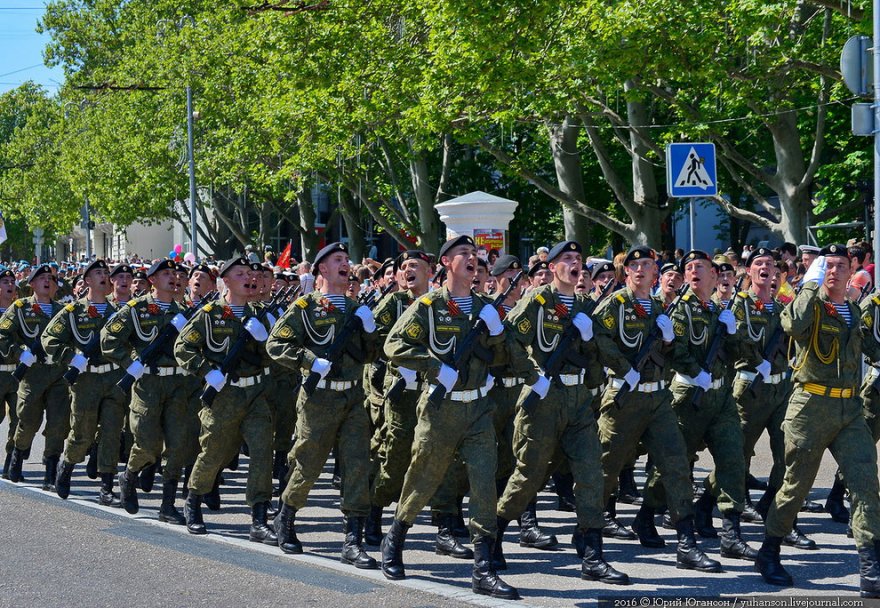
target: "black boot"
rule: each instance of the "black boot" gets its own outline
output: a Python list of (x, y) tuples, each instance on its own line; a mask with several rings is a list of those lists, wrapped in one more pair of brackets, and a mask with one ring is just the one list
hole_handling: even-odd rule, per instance
[(676, 567), (680, 569), (691, 569), (703, 572), (711, 572), (713, 573), (722, 571), (720, 563), (711, 559), (701, 550), (697, 544), (694, 532), (693, 517), (687, 517), (678, 521), (676, 525), (678, 536), (677, 559)]
[(381, 568), (384, 576), (391, 580), (400, 580), (405, 578), (405, 566), (403, 562), (403, 548), (407, 532), (411, 528), (411, 524), (408, 524), (398, 519), (394, 519), (388, 533), (383, 539), (380, 545), (381, 555)]
[(781, 537), (774, 537), (766, 536), (755, 560), (755, 570), (759, 572), (766, 583), (777, 586), (787, 587), (793, 584), (792, 578), (783, 567), (780, 560)]
[(556, 536), (552, 534), (547, 534), (542, 531), (539, 526), (536, 514), (536, 502), (532, 501), (521, 515), (519, 523), (520, 527), (520, 538), (519, 542), (520, 546), (546, 550), (556, 547), (558, 543)]
[(576, 512), (576, 507), (573, 489), (573, 474), (568, 474), (553, 474), (552, 479), (554, 484), (554, 488), (558, 498), (558, 510), (565, 512)]
[(472, 577), (472, 589), (474, 593), (485, 595), (501, 599), (512, 600), (519, 599), (518, 591), (513, 587), (505, 583), (497, 574), (492, 565), (494, 539), (478, 536), (474, 538), (474, 563)]
[(643, 503), (632, 524), (632, 528), (638, 538), (641, 545), (650, 548), (661, 548), (665, 546), (665, 541), (658, 533), (654, 521), (654, 510)]
[(579, 530), (575, 532), (582, 539), (584, 552), (582, 557), (581, 578), (616, 585), (629, 585), (630, 581), (627, 575), (616, 570), (604, 560), (602, 547), (603, 541), (600, 529), (589, 529), (583, 532)]
[(57, 455), (45, 457), (44, 464), (45, 469), (42, 489), (46, 491), (53, 491), (55, 479), (57, 472), (58, 463), (61, 458)]
[[(3, 464), (2, 477), (4, 479), (9, 479), (9, 474), (10, 464), (12, 456), (12, 452), (10, 449), (6, 454), (4, 465)], [(54, 479), (53, 482), (54, 484)]]
[(784, 537), (782, 541), (785, 545), (804, 550), (817, 550), (818, 548), (815, 542), (804, 534), (799, 528), (797, 524), (797, 519), (795, 519), (790, 532)]
[(249, 540), (253, 542), (260, 542), (267, 545), (278, 546), (278, 539), (275, 533), (268, 524), (266, 502), (257, 502), (252, 507), (252, 523), (249, 532)]
[(178, 480), (163, 480), (163, 483), (162, 488), (163, 492), (161, 504), (158, 517), (159, 521), (176, 525), (185, 525), (187, 521), (175, 506), (176, 495), (178, 487)]
[(840, 523), (848, 523), (849, 519), (849, 511), (844, 503), (844, 498), (846, 489), (843, 481), (838, 473), (826, 500), (825, 509), (830, 515), (833, 521)]
[(289, 469), (287, 458), (287, 452), (283, 451), (277, 451), (274, 453), (273, 470), (273, 477), (277, 480), (278, 484), (275, 491), (279, 497), (283, 492), (286, 486)]
[(763, 481), (758, 479), (749, 473), (746, 479), (746, 486), (748, 490), (752, 490), (765, 491), (768, 489), (768, 484)]
[(334, 449), (334, 467), (332, 479), (331, 484), (334, 489), (342, 491), (342, 479), (340, 469), (339, 459), (337, 458)]
[(86, 471), (88, 478), (93, 480), (98, 479), (98, 446), (96, 442), (90, 446), (87, 456), (86, 467)]
[(665, 529), (674, 530), (676, 529), (675, 524), (672, 522), (671, 515), (668, 510), (663, 514), (661, 526)]
[(208, 534), (205, 526), (201, 509), (202, 496), (198, 495), (191, 490), (188, 493), (184, 508), (185, 523), (188, 532), (192, 534), (199, 535)]
[(618, 483), (618, 501), (624, 503), (637, 505), (642, 503), (642, 497), (637, 487), (634, 477), (634, 468), (625, 468), (620, 473)]
[(119, 474), (119, 485), (121, 501), (123, 506), (127, 513), (132, 514), (136, 514), (139, 508), (137, 492), (138, 474), (126, 467), (124, 471)]
[(718, 534), (712, 523), (712, 516), (716, 500), (710, 491), (706, 490), (694, 504), (694, 527), (698, 535), (703, 538), (717, 538)]
[(747, 491), (744, 508), (740, 518), (742, 522), (755, 523), (763, 523), (763, 519), (760, 513), (757, 512), (750, 496)]
[(376, 560), (367, 554), (362, 546), (363, 530), (365, 523), (365, 518), (343, 515), (343, 522), (345, 537), (341, 554), (341, 562), (346, 564), (353, 565), (357, 568), (362, 569), (377, 569), (378, 567)]
[(57, 495), (63, 499), (67, 499), (69, 495), (71, 486), (71, 478), (75, 465), (62, 460), (59, 463), (55, 484), (56, 491)]
[(275, 519), (274, 525), (279, 548), (285, 553), (290, 554), (303, 554), (302, 546), (296, 535), (295, 524), (295, 516), (296, 510), (282, 501), (281, 507)]
[(497, 518), (497, 523), (496, 540), (493, 546), (492, 561), (492, 568), (497, 571), (500, 570), (507, 570), (508, 566), (506, 560), (503, 550), (503, 537), (506, 530), (509, 525), (510, 521), (499, 516)]
[(720, 554), (725, 557), (753, 561), (757, 558), (757, 552), (747, 544), (741, 536), (740, 521), (740, 513), (731, 510), (724, 513), (722, 519), (723, 532), (721, 536), (720, 545)]
[(755, 509), (761, 516), (764, 521), (766, 521), (769, 509), (775, 497), (777, 490), (769, 486), (764, 492), (758, 502), (754, 504)]
[[(280, 510), (280, 506), (277, 506), (270, 500), (263, 502), (266, 506), (268, 520), (274, 520)], [(279, 505), (281, 501), (279, 499)]]
[(366, 520), (364, 534), (364, 543), (369, 546), (379, 546), (383, 537), (381, 527), (381, 523), (383, 511), (382, 507), (373, 505), (369, 515)]
[(459, 496), (457, 502), (457, 515), (454, 519), (453, 524), (451, 529), (454, 536), (458, 538), (470, 539), (470, 531), (468, 526), (465, 521), (463, 514), (463, 496)]
[(861, 597), (872, 598), (876, 598), (880, 597), (880, 564), (878, 564), (878, 552), (877, 550), (878, 542), (874, 540), (874, 543), (866, 547), (862, 547), (858, 549), (859, 559), (860, 591)]
[(18, 483), (22, 481), (22, 468), (24, 460), (24, 451), (17, 448), (13, 448), (10, 458), (9, 471), (9, 480), (15, 483)]
[(821, 513), (825, 511), (821, 504), (818, 503), (807, 498), (804, 502), (800, 509), (801, 512), (816, 513)]
[(635, 533), (623, 526), (616, 518), (616, 499), (612, 496), (607, 503), (604, 514), (605, 524), (602, 530), (602, 535), (606, 537), (622, 540), (635, 540), (638, 538)]
[(113, 488), (115, 477), (116, 477), (114, 473), (100, 473), (100, 481), (101, 479), (98, 503), (104, 506), (115, 507), (120, 507), (121, 503), (118, 495), (113, 492)]
[(211, 489), (211, 490), (202, 497), (204, 503), (207, 508), (213, 511), (219, 511), (221, 504), (220, 492), (221, 474), (219, 471)]
[(473, 559), (473, 552), (468, 548), (463, 546), (453, 534), (452, 530), (455, 520), (455, 516), (448, 514), (438, 514), (438, 531), (436, 537), (435, 553), (439, 555), (443, 555), (459, 559)]
[(157, 463), (152, 463), (140, 471), (139, 475), (140, 489), (145, 492), (148, 493), (152, 491), (154, 485), (157, 468)]

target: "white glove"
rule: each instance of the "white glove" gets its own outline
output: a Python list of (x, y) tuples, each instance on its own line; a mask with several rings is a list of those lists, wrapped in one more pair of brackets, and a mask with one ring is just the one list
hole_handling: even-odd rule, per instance
[(544, 375), (540, 375), (537, 380), (534, 384), (530, 386), (530, 389), (538, 395), (541, 400), (545, 398), (548, 393), (551, 384), (548, 378)]
[(495, 380), (493, 374), (488, 374), (486, 382), (482, 388), (484, 394), (488, 393), (494, 386)]
[(818, 256), (813, 262), (807, 270), (803, 277), (803, 282), (806, 283), (810, 281), (815, 281), (820, 286), (823, 284), (826, 272), (826, 260), (825, 256)]
[(270, 327), (274, 326), (277, 320), (277, 318), (271, 313), (266, 313), (266, 319)]
[(451, 391), (455, 385), (458, 379), (459, 373), (457, 370), (445, 364), (442, 364), (437, 378), (439, 383), (446, 389), (447, 393)]
[(725, 325), (728, 334), (732, 335), (736, 333), (736, 321), (734, 315), (730, 309), (724, 309), (719, 316), (719, 322)]
[(376, 329), (375, 321), (371, 310), (366, 306), (362, 305), (356, 309), (355, 314), (362, 321), (363, 328), (366, 333), (373, 333)]
[(226, 383), (227, 377), (220, 370), (214, 369), (209, 372), (205, 377), (205, 382), (219, 393), (222, 390)]
[(575, 327), (579, 330), (582, 341), (587, 342), (592, 339), (593, 333), (592, 320), (587, 315), (582, 312), (579, 312), (573, 317), (572, 322)]
[(29, 348), (25, 348), (21, 353), (18, 361), (28, 367), (30, 367), (33, 363), (37, 361), (37, 357), (31, 352)]
[(245, 322), (244, 327), (253, 338), (259, 342), (263, 342), (267, 340), (268, 336), (268, 333), (264, 325), (255, 317), (251, 317)]
[(187, 322), (187, 319), (182, 314), (178, 313), (170, 321), (173, 326), (180, 332), (183, 328)]
[(133, 377), (137, 380), (143, 376), (145, 369), (144, 365), (138, 360), (134, 360), (126, 370), (127, 374)]
[(638, 385), (640, 381), (640, 373), (632, 367), (624, 376), (624, 380), (630, 388), (633, 391)]
[(702, 388), (704, 391), (708, 391), (711, 387), (712, 381), (712, 377), (709, 373), (702, 369), (699, 374), (694, 378), (694, 380), (698, 387)]
[(656, 319), (656, 325), (661, 330), (663, 342), (671, 343), (674, 339), (673, 323), (670, 318), (664, 314), (660, 314)]
[(484, 321), (489, 330), (490, 336), (496, 336), (503, 332), (503, 325), (500, 319), (498, 312), (494, 306), (490, 305), (484, 305), (480, 311), (479, 318)]
[(411, 390), (415, 390), (417, 387), (417, 375), (416, 371), (403, 367), (398, 367), (398, 373), (400, 374), (401, 378), (405, 380), (406, 385), (406, 389)]
[(77, 353), (71, 361), (70, 366), (76, 368), (82, 374), (86, 369), (88, 364), (88, 360), (83, 354)]
[(764, 380), (767, 380), (771, 375), (771, 363), (766, 360), (761, 360), (763, 361), (756, 366), (756, 371), (763, 376)]
[(323, 380), (329, 372), (333, 364), (328, 360), (318, 357), (320, 358), (316, 358), (311, 367), (311, 371), (319, 374)]

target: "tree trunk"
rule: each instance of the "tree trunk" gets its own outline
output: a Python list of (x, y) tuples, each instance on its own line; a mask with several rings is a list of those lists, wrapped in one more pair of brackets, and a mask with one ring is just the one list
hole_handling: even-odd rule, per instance
[(796, 243), (806, 243), (806, 230), (811, 212), (810, 188), (801, 186), (807, 171), (806, 164), (797, 127), (797, 119), (796, 112), (792, 111), (778, 115), (770, 125), (777, 165), (777, 177), (781, 187), (775, 189), (780, 201), (781, 217), (778, 230), (786, 241)]
[(348, 246), (350, 259), (354, 262), (359, 262), (364, 258), (365, 248), (365, 236), (363, 228), (361, 224), (360, 209), (358, 205), (347, 189), (343, 187), (338, 187), (339, 204), (339, 208), (343, 218), (348, 236)]
[[(578, 129), (567, 116), (561, 125), (549, 125), (550, 146), (556, 172), (558, 187), (565, 193), (574, 199), (582, 201), (586, 200), (584, 189), (581, 161), (577, 149)], [(589, 220), (569, 206), (563, 205), (564, 236), (565, 240), (574, 240), (585, 246), (588, 245), (590, 226)]]
[[(669, 209), (660, 209), (659, 205), (660, 201), (655, 174), (656, 166), (647, 160), (650, 150), (644, 141), (650, 136), (644, 134), (640, 136), (632, 127), (629, 131), (629, 138), (632, 172), (632, 187), (634, 208), (627, 210), (632, 220), (633, 230), (631, 237), (632, 244), (646, 245), (658, 249), (662, 247), (661, 226), (669, 213)], [(650, 125), (651, 118), (647, 107), (643, 102), (633, 99), (627, 102), (627, 119), (629, 125)], [(629, 91), (634, 85), (628, 81), (625, 85), (625, 90)]]
[(299, 221), (301, 245), (302, 256), (304, 260), (312, 260), (317, 252), (317, 247), (319, 240), (315, 227), (316, 214), (310, 190), (303, 188), (297, 195), (299, 214)]
[(413, 190), (417, 201), (420, 230), (418, 237), (419, 244), (426, 252), (435, 253), (439, 250), (438, 246), (439, 234), (439, 216), (434, 206), (434, 194), (431, 189), (427, 163), (425, 159), (425, 153), (420, 151), (409, 164)]

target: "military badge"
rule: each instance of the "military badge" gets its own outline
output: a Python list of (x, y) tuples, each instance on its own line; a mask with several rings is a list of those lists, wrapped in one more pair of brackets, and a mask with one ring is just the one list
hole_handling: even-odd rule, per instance
[(0, 324), (0, 329), (5, 330), (11, 328), (13, 324), (11, 320), (9, 319), (4, 319)]
[(521, 334), (525, 334), (531, 329), (532, 325), (529, 319), (523, 319), (517, 324), (517, 328)]
[(405, 331), (406, 335), (412, 339), (419, 339), (423, 332), (422, 328), (417, 324), (413, 323), (407, 327)]
[(603, 326), (610, 330), (614, 328), (616, 322), (614, 316), (610, 312), (602, 318), (602, 322)]
[(388, 325), (390, 322), (391, 324), (392, 317), (390, 311), (384, 311), (379, 317), (378, 321), (384, 325)]
[(197, 330), (193, 329), (188, 332), (184, 338), (188, 342), (194, 344), (198, 343), (202, 337), (200, 333)]
[(277, 337), (284, 339), (288, 339), (292, 337), (294, 333), (290, 326), (286, 325), (281, 326), (277, 333)]
[(683, 323), (677, 322), (674, 325), (674, 331), (675, 335), (681, 337), (685, 335), (686, 331), (686, 327)]
[(116, 321), (110, 325), (109, 330), (112, 333), (117, 333), (123, 330), (124, 326), (124, 324), (120, 321)]

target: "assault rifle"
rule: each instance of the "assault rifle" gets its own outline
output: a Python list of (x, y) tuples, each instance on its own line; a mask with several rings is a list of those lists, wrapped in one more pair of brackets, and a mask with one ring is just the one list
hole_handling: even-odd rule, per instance
[[(349, 342), (354, 333), (363, 328), (362, 321), (356, 314), (352, 314), (335, 338), (323, 358), (331, 362), (331, 367), (337, 363), (345, 352), (351, 348)], [(372, 310), (380, 300), (396, 286), (396, 281), (390, 281), (382, 290), (379, 297), (375, 297), (375, 291), (366, 298), (362, 305)], [(322, 378), (318, 372), (311, 371), (301, 385), (307, 396), (311, 396)]]

